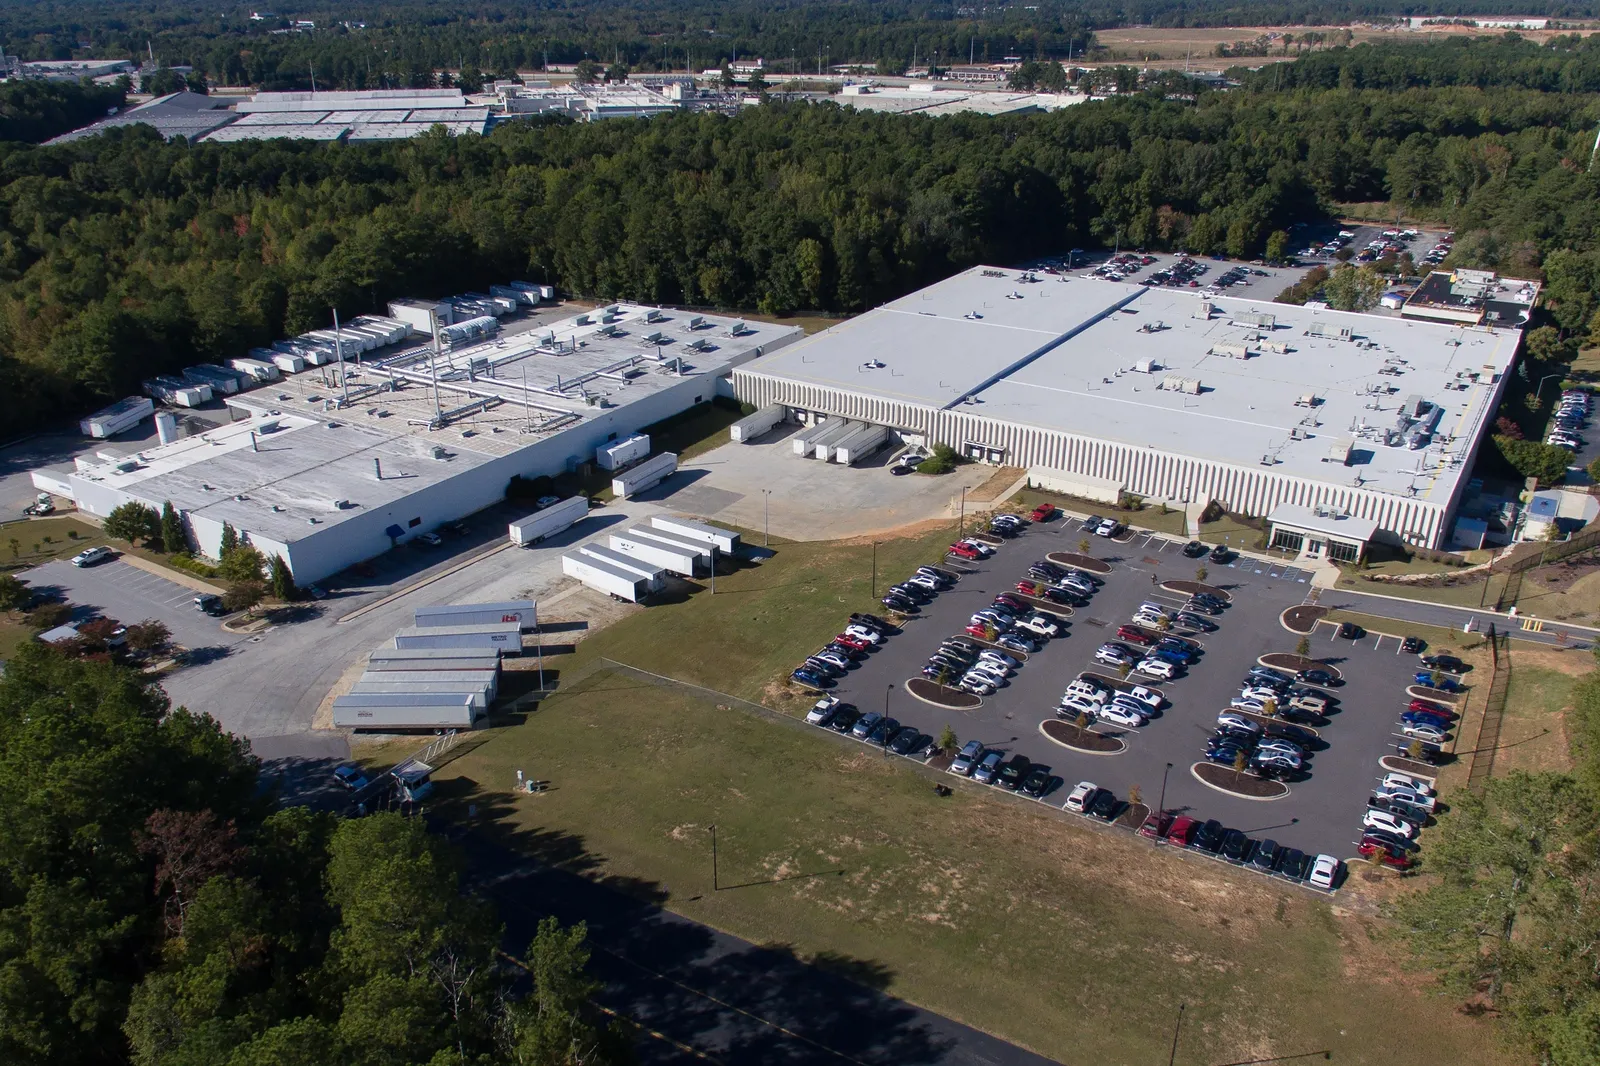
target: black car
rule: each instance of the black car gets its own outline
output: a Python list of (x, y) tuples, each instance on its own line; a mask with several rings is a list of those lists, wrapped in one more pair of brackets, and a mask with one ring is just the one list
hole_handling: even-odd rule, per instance
[(1229, 606), (1229, 601), (1209, 593), (1202, 592), (1198, 592), (1191, 595), (1190, 599), (1202, 602), (1220, 609)]
[(1248, 866), (1259, 871), (1271, 873), (1278, 860), (1281, 849), (1275, 840), (1268, 839), (1260, 842), (1247, 862)]
[(1243, 864), (1249, 860), (1257, 843), (1239, 830), (1230, 829), (1224, 834), (1221, 850), (1223, 857), (1230, 862), (1237, 864)]
[(1350, 622), (1342, 622), (1338, 628), (1338, 636), (1344, 639), (1355, 640), (1361, 639), (1365, 635), (1365, 631), (1362, 627)]
[(883, 635), (895, 631), (896, 627), (886, 620), (872, 614), (867, 613), (853, 612), (849, 617), (851, 623), (865, 626)]
[(1214, 563), (1223, 564), (1227, 562), (1233, 557), (1234, 553), (1224, 545), (1217, 545), (1210, 551), (1209, 556), (1210, 561)]
[(895, 719), (891, 717), (882, 717), (864, 739), (873, 744), (882, 746), (901, 728), (901, 724)]
[(1023, 755), (1016, 754), (1000, 768), (995, 781), (1003, 787), (1012, 791), (1018, 791), (1031, 768), (1031, 761)]
[(917, 603), (927, 603), (932, 601), (935, 594), (929, 590), (917, 585), (907, 584), (896, 584), (889, 587), (889, 593), (901, 595)]
[(1291, 677), (1270, 668), (1261, 666), (1251, 667), (1247, 674), (1247, 678), (1253, 682), (1283, 687), (1290, 685), (1294, 681)]
[(1113, 820), (1121, 806), (1120, 802), (1112, 791), (1108, 789), (1100, 789), (1086, 806), (1086, 812), (1092, 816), (1104, 821), (1109, 822)]
[(890, 741), (888, 746), (890, 751), (896, 754), (909, 756), (915, 753), (924, 752), (932, 743), (933, 739), (914, 727), (907, 726), (898, 731)]
[(849, 734), (852, 729), (862, 716), (863, 712), (849, 705), (842, 705), (835, 710), (832, 718), (826, 723), (827, 727), (841, 734)]
[(1339, 684), (1339, 679), (1328, 671), (1317, 669), (1300, 671), (1296, 679), (1307, 684), (1321, 686), (1330, 686)]
[(914, 614), (920, 611), (918, 605), (904, 596), (896, 594), (891, 594), (883, 597), (881, 601), (885, 607), (903, 614)]
[(1042, 796), (1049, 786), (1052, 776), (1049, 768), (1043, 766), (1035, 765), (1024, 778), (1019, 789), (1025, 794), (1036, 798)]
[(1283, 721), (1315, 727), (1319, 727), (1327, 724), (1326, 719), (1320, 715), (1305, 709), (1288, 706), (1279, 706), (1277, 717)]
[(1217, 853), (1222, 844), (1226, 829), (1220, 822), (1214, 819), (1210, 819), (1197, 827), (1190, 845), (1198, 850), (1213, 854)]
[(1274, 737), (1290, 741), (1302, 747), (1306, 748), (1319, 742), (1319, 736), (1308, 730), (1282, 723), (1273, 722), (1268, 724), (1264, 728), (1264, 732), (1267, 736)]
[(1069, 571), (1067, 568), (1046, 560), (1036, 560), (1031, 566), (1048, 572), (1053, 578), (1058, 579), (1066, 576)]
[(1200, 541), (1191, 541), (1183, 548), (1183, 554), (1189, 558), (1197, 558), (1207, 554), (1208, 549)]
[(1418, 637), (1408, 636), (1403, 639), (1401, 651), (1406, 654), (1420, 654), (1426, 646), (1425, 642)]
[(1311, 857), (1297, 849), (1288, 849), (1283, 851), (1277, 867), (1278, 874), (1291, 881), (1300, 882), (1305, 881), (1308, 869), (1312, 861)]
[(1420, 661), (1423, 666), (1433, 669), (1459, 674), (1465, 672), (1469, 667), (1465, 662), (1454, 656), (1445, 654), (1423, 656)]

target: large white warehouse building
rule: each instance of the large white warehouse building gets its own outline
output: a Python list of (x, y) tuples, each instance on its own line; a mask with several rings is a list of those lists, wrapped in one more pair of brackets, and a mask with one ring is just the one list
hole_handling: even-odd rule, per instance
[(1374, 537), (1440, 547), (1522, 339), (1517, 329), (1445, 324), (1277, 304), (1090, 279), (977, 267), (733, 370), (735, 396), (757, 406), (785, 404), (791, 419), (845, 418), (888, 426), (912, 444), (947, 444), (976, 460), (1028, 468), (1038, 482), (1097, 499), (1128, 493), (1177, 505), (1215, 500), (1238, 514), (1345, 516), (1370, 522)]
[(378, 360), (346, 365), (347, 381), (339, 382), (333, 365), (225, 398), (235, 421), (217, 429), (122, 456), (78, 460), (76, 470), (34, 472), (38, 487), (74, 499), (82, 510), (100, 517), (131, 500), (159, 509), (168, 500), (179, 510), (200, 553), (216, 558), (225, 522), (267, 555), (282, 555), (299, 583), (313, 582), (504, 498), (511, 477), (559, 474), (594, 460), (596, 448), (715, 397), (731, 368), (797, 339), (799, 328), (621, 304), (582, 315), (510, 327), (495, 340), (434, 355), (430, 344), (376, 353)]

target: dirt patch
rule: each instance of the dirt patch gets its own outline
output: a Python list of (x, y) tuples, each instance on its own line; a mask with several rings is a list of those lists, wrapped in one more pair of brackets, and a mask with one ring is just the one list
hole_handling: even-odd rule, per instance
[(1396, 756), (1382, 756), (1379, 761), (1381, 766), (1386, 769), (1433, 781), (1439, 773), (1439, 768), (1425, 763)]
[(1425, 686), (1412, 685), (1405, 690), (1410, 697), (1438, 703), (1454, 704), (1465, 698), (1466, 692), (1450, 692)]
[(941, 686), (922, 678), (912, 678), (905, 683), (906, 691), (923, 702), (940, 707), (957, 710), (972, 710), (982, 706), (983, 700), (976, 695), (963, 690)]
[(1309, 635), (1315, 628), (1318, 622), (1329, 613), (1329, 608), (1315, 605), (1299, 605), (1285, 610), (1281, 616), (1281, 623), (1292, 632)]
[(1098, 574), (1109, 574), (1112, 570), (1112, 566), (1108, 563), (1090, 556), (1073, 552), (1052, 552), (1047, 554), (1047, 559), (1051, 562), (1066, 566), (1079, 568)]
[(1048, 738), (1061, 745), (1081, 751), (1098, 754), (1119, 754), (1126, 750), (1127, 745), (1120, 738), (1104, 736), (1087, 729), (1081, 729), (1074, 723), (1056, 720), (1046, 720), (1040, 724), (1040, 731)]
[(968, 502), (988, 503), (996, 501), (1027, 472), (1022, 468), (1002, 466), (988, 480), (966, 493)]
[(1162, 582), (1162, 587), (1170, 591), (1176, 592), (1191, 596), (1198, 594), (1205, 594), (1219, 598), (1226, 602), (1231, 602), (1232, 597), (1227, 591), (1202, 582), (1183, 579)]
[(1292, 653), (1270, 653), (1260, 657), (1259, 661), (1263, 666), (1294, 672), (1304, 670), (1321, 669), (1342, 680), (1342, 674), (1337, 668), (1319, 660)]
[(1290, 790), (1288, 786), (1280, 782), (1261, 779), (1242, 773), (1237, 773), (1231, 768), (1209, 763), (1197, 763), (1191, 768), (1194, 775), (1214, 788), (1252, 799), (1277, 799), (1288, 795)]

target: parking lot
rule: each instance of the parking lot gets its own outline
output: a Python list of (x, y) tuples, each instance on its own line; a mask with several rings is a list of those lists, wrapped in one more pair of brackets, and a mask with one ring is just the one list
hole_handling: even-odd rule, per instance
[[(1166, 771), (1165, 808), (1307, 851), (1354, 857), (1367, 797), (1381, 774), (1377, 759), (1396, 750), (1398, 721), (1418, 661), (1391, 638), (1318, 641), (1312, 653), (1342, 670), (1345, 682), (1330, 692), (1337, 700), (1320, 732), (1325, 746), (1310, 755), (1307, 777), (1291, 780), (1289, 796), (1273, 801), (1250, 800), (1214, 789), (1191, 775), (1221, 712), (1239, 692), (1241, 679), (1262, 654), (1292, 651), (1298, 638), (1281, 627), (1280, 613), (1305, 597), (1309, 574), (1295, 568), (1241, 558), (1223, 566), (1207, 563), (1208, 581), (1234, 597), (1214, 632), (1194, 635), (1204, 650), (1183, 676), (1157, 684), (1170, 702), (1141, 729), (1097, 728), (1125, 739), (1128, 750), (1118, 755), (1094, 755), (1059, 745), (1039, 732), (1041, 723), (1054, 718), (1066, 685), (1085, 669), (1116, 673), (1093, 662), (1095, 651), (1146, 599), (1179, 599), (1155, 587), (1161, 580), (1194, 579), (1197, 561), (1183, 557), (1181, 541), (1140, 533), (1120, 543), (1090, 536), (1091, 554), (1114, 567), (1090, 602), (1068, 618), (1064, 633), (1030, 656), (1005, 685), (972, 711), (949, 710), (920, 701), (904, 689), (944, 638), (962, 633), (971, 615), (1026, 576), (1029, 564), (1053, 551), (1074, 551), (1084, 535), (1075, 520), (1058, 518), (1029, 528), (982, 562), (964, 564), (971, 571), (912, 617), (874, 653), (855, 664), (830, 692), (866, 711), (882, 711), (935, 737), (949, 724), (962, 743), (977, 739), (986, 747), (1047, 765), (1055, 779), (1042, 801), (1059, 807), (1078, 780), (1091, 780), (1126, 800), (1136, 784), (1146, 805), (1157, 807)], [(906, 575), (886, 575), (886, 584)]]
[(245, 638), (223, 631), (217, 620), (192, 609), (195, 591), (115, 558), (92, 566), (78, 569), (65, 560), (56, 560), (31, 569), (18, 575), (35, 591), (53, 591), (73, 606), (75, 623), (102, 615), (129, 624), (153, 617), (168, 625), (175, 642), (193, 650), (231, 645)]

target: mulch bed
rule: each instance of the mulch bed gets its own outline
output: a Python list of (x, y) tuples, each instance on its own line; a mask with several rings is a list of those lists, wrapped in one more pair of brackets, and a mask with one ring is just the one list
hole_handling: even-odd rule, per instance
[(1112, 823), (1133, 830), (1140, 828), (1152, 810), (1142, 802), (1128, 804), (1118, 817)]
[(1330, 608), (1313, 605), (1298, 605), (1285, 610), (1280, 617), (1284, 626), (1293, 632), (1308, 635), (1314, 630), (1318, 622), (1329, 613)]
[(1074, 552), (1050, 552), (1046, 557), (1049, 561), (1062, 565), (1080, 568), (1098, 574), (1109, 574), (1113, 569), (1111, 565), (1094, 557)]
[(1292, 653), (1270, 653), (1260, 657), (1261, 664), (1272, 668), (1295, 672), (1302, 670), (1323, 669), (1337, 678), (1342, 679), (1341, 670), (1322, 661)]
[(1126, 750), (1127, 745), (1120, 739), (1099, 734), (1089, 730), (1081, 730), (1073, 723), (1057, 720), (1045, 720), (1040, 727), (1042, 732), (1050, 739), (1065, 746), (1091, 752), (1102, 753), (1112, 753)]
[(1380, 758), (1380, 765), (1385, 769), (1433, 780), (1437, 777), (1440, 768), (1428, 764), (1397, 756), (1385, 756)]
[(1202, 593), (1214, 596), (1227, 602), (1231, 602), (1231, 595), (1223, 589), (1197, 581), (1182, 579), (1162, 581), (1162, 587), (1170, 591), (1186, 594), (1191, 596)]
[(1194, 764), (1193, 772), (1207, 783), (1219, 789), (1255, 799), (1280, 798), (1290, 793), (1289, 787), (1281, 782), (1266, 780), (1246, 774), (1238, 774), (1231, 768), (1209, 763)]
[(1003, 538), (989, 534), (979, 533), (970, 533), (966, 536), (981, 543), (993, 546), (1002, 546), (1006, 542)]
[(1064, 604), (1057, 604), (1053, 601), (1046, 599), (1031, 596), (1018, 592), (1011, 593), (1037, 609), (1062, 618), (1070, 617), (1074, 612), (1073, 608)]
[(1449, 692), (1425, 686), (1414, 685), (1407, 688), (1407, 692), (1411, 697), (1438, 703), (1454, 704), (1465, 698), (1466, 692)]
[(948, 771), (956, 756), (956, 752), (941, 752), (931, 758), (926, 764), (932, 768), (941, 771)]
[(905, 689), (915, 697), (927, 703), (956, 710), (972, 710), (982, 705), (981, 697), (963, 690), (940, 686), (924, 678), (914, 678), (905, 681)]

